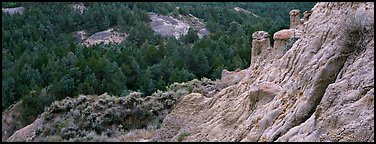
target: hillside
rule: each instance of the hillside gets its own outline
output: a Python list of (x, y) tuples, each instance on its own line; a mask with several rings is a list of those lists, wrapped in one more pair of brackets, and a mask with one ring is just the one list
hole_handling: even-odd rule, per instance
[[(49, 106), (45, 108), (45, 110), (32, 124), (28, 125), (21, 129), (16, 131), (12, 126), (16, 126), (14, 122), (18, 121), (12, 116), (7, 116), (12, 113), (17, 112), (18, 104), (3, 112), (2, 127), (3, 136), (2, 141), (37, 141), (41, 142), (52, 141), (50, 142), (59, 141), (141, 141), (145, 139), (149, 140), (162, 125), (161, 123), (166, 116), (174, 107), (175, 103), (179, 102), (183, 96), (193, 92), (205, 93), (209, 93), (211, 89), (217, 82), (207, 79), (195, 80), (184, 83), (175, 83), (169, 86), (168, 91), (158, 91), (147, 97), (142, 97), (139, 92), (133, 92), (126, 97), (119, 97), (111, 96), (106, 93), (98, 96), (94, 95), (81, 95), (77, 98), (66, 98), (60, 101), (56, 101)], [(15, 133), (11, 135), (8, 133)]]
[[(283, 28), (288, 28), (288, 15), (280, 13), (289, 11), (293, 8), (298, 8), (304, 11), (310, 9), (316, 3), (280, 3), (276, 5), (264, 3), (213, 3), (168, 2), (164, 3), (153, 2), (149, 3), (127, 2), (17, 2), (2, 2), (2, 9), (22, 8), (22, 14), (2, 13), (2, 109), (2, 113), (16, 103), (19, 110), (15, 118), (17, 122), (21, 121), (22, 125), (12, 127), (16, 130), (33, 122), (52, 102), (62, 100), (67, 97), (76, 98), (80, 95), (100, 95), (106, 92), (110, 95), (118, 97), (126, 97), (130, 92), (137, 91), (144, 97), (150, 95), (158, 90), (165, 91), (168, 86), (176, 82), (185, 82), (206, 77), (213, 80), (220, 79), (222, 70), (226, 69), (230, 71), (247, 68), (251, 62), (252, 32), (265, 29), (271, 34)], [(153, 20), (150, 16), (151, 12), (168, 20), (175, 19), (187, 27), (180, 29), (172, 25), (166, 25), (168, 21), (157, 21), (156, 23), (163, 22), (159, 29), (153, 29)], [(257, 17), (241, 12), (236, 12), (233, 7), (239, 7), (259, 15)], [(264, 10), (269, 7), (276, 10)], [(167, 32), (166, 36), (158, 32)], [(174, 35), (179, 36), (177, 40)]]
[[(21, 6), (22, 12), (18, 14), (3, 12), (2, 65), (2, 141), (52, 142), (63, 141), (101, 141), (174, 142), (178, 141), (293, 142), (327, 142), (374, 142), (374, 2), (320, 2), (311, 7), (311, 3), (216, 3), (97, 3), (93, 2), (77, 3), (21, 3), (3, 2), (3, 9)], [(272, 12), (268, 8), (277, 10)]]
[(275, 60), (273, 50), (261, 45), (261, 52), (247, 70), (247, 76), (239, 83), (223, 89), (212, 97), (208, 98), (205, 94), (193, 93), (185, 96), (172, 112), (164, 119), (163, 123), (166, 127), (161, 128), (153, 141), (177, 141), (183, 134), (183, 141), (359, 141), (374, 141), (374, 38), (374, 3), (318, 3), (312, 10), (312, 14), (307, 22), (302, 25), (303, 35), (281, 58)]
[[(344, 141), (367, 142), (374, 141), (374, 3), (353, 3), (319, 2), (310, 11), (306, 11), (302, 21), (300, 21), (300, 11), (295, 9), (290, 11), (290, 29), (284, 29), (273, 35), (274, 43), (272, 47), (270, 40), (271, 36), (267, 31), (255, 31), (252, 35), (252, 61), (248, 69), (231, 71), (225, 69), (221, 73), (221, 80), (213, 81), (206, 79), (192, 81), (180, 84), (176, 83), (170, 86), (166, 92), (157, 92), (150, 96), (144, 98), (138, 93), (132, 93), (125, 97), (119, 98), (105, 94), (98, 96), (88, 96), (82, 95), (77, 98), (67, 98), (61, 101), (56, 101), (50, 106), (31, 124), (15, 132), (7, 141), (317, 141)], [(85, 112), (91, 116), (85, 117)]]

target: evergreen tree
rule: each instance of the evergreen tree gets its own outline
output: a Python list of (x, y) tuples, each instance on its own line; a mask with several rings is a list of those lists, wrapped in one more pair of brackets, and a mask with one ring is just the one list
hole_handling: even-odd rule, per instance
[(199, 49), (196, 55), (193, 56), (193, 66), (192, 64), (191, 69), (195, 75), (199, 78), (206, 76), (207, 76), (210, 69), (209, 68), (209, 64), (207, 58), (202, 49)]
[(6, 109), (8, 107), (16, 101), (17, 99), (15, 91), (15, 81), (11, 76), (10, 78), (4, 79), (2, 81), (2, 110)]
[(198, 36), (197, 34), (198, 32), (192, 28), (189, 28), (187, 35), (184, 37), (182, 38), (185, 40), (182, 40), (186, 43), (193, 43), (200, 38)]

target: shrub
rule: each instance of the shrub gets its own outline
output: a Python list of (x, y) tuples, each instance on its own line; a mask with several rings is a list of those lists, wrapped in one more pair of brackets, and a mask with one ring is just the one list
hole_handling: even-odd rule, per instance
[(183, 141), (187, 136), (191, 135), (191, 132), (185, 131), (182, 132), (177, 136), (176, 140), (179, 142)]
[[(163, 120), (168, 113), (173, 109), (174, 104), (185, 95), (189, 94), (195, 89), (200, 92), (205, 90), (203, 88), (214, 83), (208, 79), (204, 79), (200, 80), (194, 80), (184, 83), (176, 83), (171, 85), (168, 89), (168, 91), (157, 91), (150, 96), (142, 97), (140, 92), (133, 92), (125, 97), (116, 97), (105, 94), (98, 96), (87, 96), (81, 95), (76, 98), (66, 98), (60, 101), (56, 101), (51, 105), (45, 109), (45, 114), (41, 115), (48, 119), (36, 133), (36, 139), (40, 139), (40, 141), (109, 141), (113, 140), (127, 132), (136, 129), (146, 129), (146, 131), (154, 131), (163, 126)], [(180, 142), (181, 141), (190, 134), (189, 132), (183, 132), (179, 137)], [(193, 89), (189, 91), (189, 87)]]
[(57, 135), (53, 135), (51, 136), (47, 136), (46, 140), (47, 139), (46, 141), (49, 142), (58, 142), (62, 140), (63, 139), (59, 136)]
[(55, 100), (55, 97), (50, 95), (42, 96), (35, 92), (31, 92), (30, 94), (23, 97), (22, 100), (21, 119), (23, 123), (27, 123), (28, 124), (35, 120), (39, 114), (43, 112), (44, 108), (50, 104)]
[(349, 19), (344, 20), (343, 24), (344, 42), (344, 48), (342, 52), (342, 53), (347, 54), (354, 52), (355, 55), (362, 53), (365, 49), (367, 43), (367, 39), (373, 37), (374, 33), (374, 27), (373, 23), (370, 23), (367, 18), (368, 18), (365, 13), (360, 13), (358, 14), (354, 14), (349, 17)]

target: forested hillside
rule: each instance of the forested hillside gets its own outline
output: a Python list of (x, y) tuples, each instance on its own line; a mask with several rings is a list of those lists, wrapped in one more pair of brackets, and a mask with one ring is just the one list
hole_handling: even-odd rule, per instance
[[(17, 3), (2, 2), (2, 8), (22, 6), (26, 11), (22, 14), (9, 15), (3, 11), (2, 16), (2, 111), (19, 100), (23, 100), (21, 118), (25, 123), (29, 123), (49, 105), (56, 100), (60, 100), (66, 97), (76, 97), (80, 94), (94, 94), (99, 95), (106, 92), (111, 95), (126, 96), (132, 91), (140, 91), (144, 97), (158, 90), (166, 90), (166, 86), (175, 82), (183, 82), (206, 77), (214, 80), (219, 78), (223, 69), (234, 70), (238, 68), (243, 69), (249, 67), (251, 60), (252, 33), (264, 29), (272, 35), (277, 31), (289, 27), (289, 16), (285, 14), (294, 8), (303, 11), (311, 9), (315, 3), (311, 2), (299, 3), (245, 3), (186, 3), (180, 2), (172, 3), (137, 3), (131, 2), (113, 3), (84, 2), (86, 9), (82, 14), (71, 9), (70, 5), (75, 3), (53, 3), (49, 2), (27, 3)], [(158, 35), (150, 28), (148, 12), (152, 12), (164, 15), (172, 15), (177, 14), (186, 15), (191, 14), (198, 18), (203, 19), (210, 34), (200, 40), (192, 29), (188, 34), (177, 39)], [(115, 28), (130, 35), (120, 44), (97, 45), (86, 47), (80, 44), (74, 37), (75, 31), (86, 30), (89, 35), (110, 28)], [(233, 7), (240, 7), (258, 15), (259, 17), (235, 11)]]

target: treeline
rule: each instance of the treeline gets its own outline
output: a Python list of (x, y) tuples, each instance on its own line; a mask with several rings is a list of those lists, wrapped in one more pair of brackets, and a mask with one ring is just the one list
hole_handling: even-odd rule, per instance
[[(237, 12), (225, 6), (212, 6), (190, 3), (100, 3), (94, 2), (84, 3), (87, 9), (82, 15), (68, 7), (70, 3), (61, 3), (41, 2), (39, 3), (13, 3), (7, 5), (19, 5), (26, 8), (25, 13), (11, 16), (2, 12), (2, 23), (2, 110), (19, 100), (23, 99), (23, 109), (22, 116), (25, 121), (30, 121), (43, 111), (44, 106), (49, 105), (52, 101), (62, 99), (66, 97), (74, 97), (80, 94), (102, 94), (106, 92), (112, 95), (125, 96), (132, 91), (140, 91), (144, 96), (149, 95), (157, 90), (165, 90), (168, 85), (174, 82), (181, 82), (204, 77), (215, 79), (220, 78), (220, 74), (223, 69), (234, 70), (238, 68), (244, 69), (250, 65), (251, 45), (252, 40), (251, 35), (254, 31), (265, 30), (271, 33), (282, 28), (287, 28), (289, 23), (288, 12), (270, 17), (266, 11), (271, 11), (264, 9), (259, 18)], [(162, 14), (176, 13), (186, 15), (190, 13), (199, 18), (204, 19), (211, 34), (203, 39), (199, 39), (194, 31), (190, 30), (188, 34), (177, 40), (171, 37), (166, 38), (155, 34), (150, 27), (147, 12), (156, 12)], [(98, 45), (87, 48), (77, 43), (73, 37), (74, 32), (80, 30), (87, 30), (89, 34), (108, 29), (113, 26), (130, 35), (126, 40), (118, 45)], [(303, 5), (298, 5), (300, 9), (310, 9), (314, 3), (307, 3)], [(280, 22), (270, 22), (276, 19)], [(178, 11), (175, 6), (181, 7)], [(286, 9), (291, 7), (282, 7)]]

